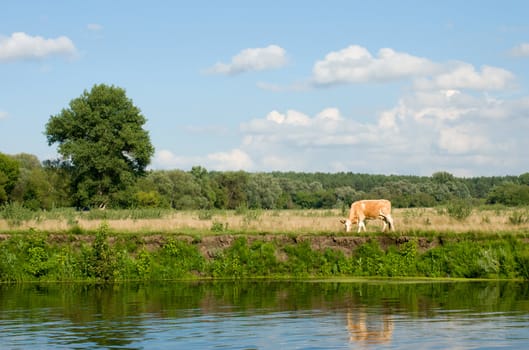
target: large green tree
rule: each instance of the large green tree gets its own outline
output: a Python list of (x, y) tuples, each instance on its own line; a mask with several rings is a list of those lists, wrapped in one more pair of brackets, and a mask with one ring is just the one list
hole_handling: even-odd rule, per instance
[(64, 109), (58, 114), (50, 117), (45, 132), (49, 146), (58, 142), (58, 151), (63, 157), (63, 161), (71, 165), (73, 196), (78, 206), (105, 206), (129, 186), (135, 183), (138, 176), (142, 176), (154, 152), (147, 130), (142, 129), (146, 119), (141, 112), (126, 95), (125, 90), (118, 87), (102, 84), (93, 86), (90, 91), (85, 91), (81, 96), (70, 101), (69, 108)]

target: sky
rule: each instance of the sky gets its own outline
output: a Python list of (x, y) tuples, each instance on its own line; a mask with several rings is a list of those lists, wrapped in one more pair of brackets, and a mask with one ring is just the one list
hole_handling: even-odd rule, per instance
[(342, 172), (428, 176), (440, 170), (462, 177), (519, 175), (529, 170), (529, 1), (423, 1), (199, 1), (86, 1), (58, 0), (52, 1), (0, 0), (0, 152), (7, 154), (30, 153), (42, 160), (58, 158), (57, 145), (48, 145), (44, 132), (47, 121), (96, 84), (112, 85), (125, 89), (127, 96), (148, 120), (145, 126), (155, 150), (149, 169), (188, 169), (198, 165), (210, 170), (242, 170), (250, 172), (290, 171), (335, 173)]

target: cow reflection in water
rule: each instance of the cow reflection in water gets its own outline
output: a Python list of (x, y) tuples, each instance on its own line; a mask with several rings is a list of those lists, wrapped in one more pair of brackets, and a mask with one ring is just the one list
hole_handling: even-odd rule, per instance
[(363, 310), (357, 310), (349, 309), (347, 313), (347, 327), (350, 334), (350, 341), (355, 342), (373, 344), (387, 344), (391, 343), (393, 331), (393, 321), (390, 315), (385, 314), (376, 316), (372, 315), (368, 318), (368, 314)]

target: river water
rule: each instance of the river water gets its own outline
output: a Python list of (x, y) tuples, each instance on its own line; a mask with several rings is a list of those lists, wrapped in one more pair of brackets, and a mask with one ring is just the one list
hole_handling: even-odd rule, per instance
[(379, 281), (371, 280), (362, 282), (237, 281), (233, 282), (182, 282), (96, 286), (80, 284), (42, 284), (0, 285), (0, 349), (96, 349), (105, 348), (128, 349), (426, 349), (529, 348), (529, 284), (510, 282), (439, 282)]

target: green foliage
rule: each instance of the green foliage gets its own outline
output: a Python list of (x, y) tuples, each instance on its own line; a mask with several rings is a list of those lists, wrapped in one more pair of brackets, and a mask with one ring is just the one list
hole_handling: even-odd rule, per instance
[(243, 171), (232, 172), (231, 170), (227, 172), (217, 173), (213, 174), (213, 180), (216, 184), (215, 193), (215, 207), (218, 208), (235, 209), (242, 205), (247, 205), (247, 194), (245, 190), (249, 180), (249, 174)]
[(286, 245), (283, 249), (289, 258), (284, 265), (284, 270), (297, 277), (318, 276), (323, 276), (342, 275), (353, 271), (351, 261), (347, 260), (342, 252), (326, 249), (322, 252), (317, 250), (313, 250), (307, 240), (290, 245)]
[(519, 184), (508, 182), (501, 184), (496, 186), (491, 189), (487, 197), (487, 203), (492, 204), (503, 204), (509, 206), (529, 205), (529, 185), (525, 184)]
[(25, 270), (36, 277), (39, 277), (45, 274), (49, 268), (48, 263), (49, 258), (47, 252), (44, 247), (37, 246), (33, 246), (28, 248), (27, 253), (28, 257), (27, 262), (25, 265)]
[(243, 216), (243, 224), (246, 226), (250, 225), (251, 223), (259, 221), (261, 216), (262, 216), (262, 211), (257, 209), (251, 210), (245, 209), (247, 210), (241, 210), (240, 209), (239, 214)]
[(232, 245), (217, 256), (211, 264), (210, 270), (213, 277), (222, 277), (235, 278), (254, 277), (269, 276), (277, 272), (279, 264), (275, 256), (275, 248), (271, 243), (259, 242), (255, 242), (249, 247), (246, 238), (241, 237), (234, 240)]
[(513, 225), (520, 225), (528, 222), (529, 221), (529, 217), (528, 216), (527, 211), (516, 210), (516, 211), (511, 212), (509, 216), (508, 217), (508, 222)]
[(25, 280), (23, 271), (21, 267), (26, 258), (23, 255), (20, 251), (20, 247), (21, 246), (17, 247), (13, 239), (8, 242), (4, 242), (0, 244), (0, 282), (19, 282)]
[(6, 220), (10, 226), (18, 226), (22, 224), (22, 222), (31, 220), (36, 218), (37, 214), (33, 211), (24, 207), (18, 202), (14, 202), (5, 204), (0, 207), (0, 217)]
[(450, 217), (459, 221), (462, 221), (468, 218), (472, 213), (473, 207), (469, 200), (464, 200), (460, 199), (458, 200), (453, 200), (449, 202), (446, 208), (447, 213)]
[(136, 280), (170, 280), (175, 279), (214, 278), (293, 277), (300, 278), (343, 276), (416, 277), (490, 278), (518, 278), (529, 279), (529, 250), (520, 238), (508, 235), (494, 238), (481, 239), (473, 236), (445, 239), (438, 237), (433, 247), (421, 252), (416, 241), (412, 239), (400, 244), (390, 244), (383, 250), (377, 238), (373, 238), (349, 252), (329, 247), (322, 249), (313, 248), (311, 238), (298, 238), (287, 243), (252, 237), (235, 237), (228, 246), (219, 246), (206, 252), (199, 248), (200, 239), (170, 237), (159, 247), (145, 246), (145, 240), (138, 237), (116, 235), (110, 238), (108, 226), (102, 224), (94, 235), (92, 243), (76, 246), (69, 243), (59, 243), (47, 236), (34, 230), (0, 241), (0, 281), (77, 281), (106, 282)]
[(150, 191), (146, 192), (144, 191), (140, 191), (136, 193), (135, 198), (136, 202), (139, 207), (159, 207), (161, 202), (161, 197), (159, 193), (155, 191)]
[(51, 277), (60, 281), (72, 281), (82, 279), (79, 267), (80, 265), (79, 258), (75, 251), (70, 247), (64, 247), (50, 257), (50, 264), (55, 267), (55, 276)]
[(157, 206), (167, 207), (177, 209), (195, 209), (208, 208), (212, 206), (208, 198), (209, 192), (211, 191), (208, 179), (205, 173), (203, 178), (195, 178), (192, 173), (179, 170), (171, 170), (169, 171), (152, 171), (143, 179), (138, 183), (138, 187), (145, 191), (157, 193), (159, 197)]
[(135, 262), (137, 274), (138, 274), (139, 278), (143, 280), (151, 277), (152, 265), (152, 259), (150, 254), (147, 250), (143, 249), (142, 249), (138, 255)]
[(525, 280), (529, 280), (529, 250), (524, 249), (516, 255), (515, 260), (516, 265), (516, 269), (521, 277), (525, 279)]
[(201, 220), (211, 220), (213, 217), (213, 212), (210, 210), (200, 210), (198, 213), (198, 219)]
[(418, 255), (417, 248), (417, 243), (414, 241), (408, 241), (402, 245), (397, 249), (393, 247), (389, 248), (384, 258), (383, 265), (384, 266), (382, 274), (388, 276), (417, 276), (417, 259)]
[(154, 152), (147, 131), (141, 128), (147, 120), (126, 96), (124, 89), (102, 84), (93, 86), (90, 92), (86, 91), (79, 97), (72, 100), (67, 109), (63, 109), (59, 114), (50, 117), (45, 132), (49, 145), (59, 143), (58, 151), (71, 165), (73, 194), (79, 207), (90, 206), (107, 206), (118, 193), (133, 185), (136, 177), (142, 175)]
[(451, 243), (440, 247), (434, 248), (429, 251), (422, 257), (419, 269), (428, 276), (437, 277), (453, 277), (476, 278), (486, 278), (492, 275), (498, 275), (497, 259), (491, 255), (491, 251), (469, 241), (465, 241), (457, 243)]
[(108, 232), (109, 228), (107, 224), (102, 224), (98, 229), (96, 233), (94, 242), (91, 248), (86, 253), (85, 259), (87, 264), (86, 271), (88, 276), (97, 279), (95, 280), (106, 282), (113, 281), (115, 276), (118, 265), (118, 256), (116, 250), (108, 244)]
[(278, 180), (271, 175), (267, 174), (258, 173), (249, 175), (248, 183), (246, 187), (248, 207), (254, 209), (273, 209), (277, 207), (277, 203), (281, 194), (281, 189)]
[(447, 262), (446, 253), (443, 248), (433, 248), (428, 251), (418, 258), (417, 265), (417, 269), (419, 274), (424, 276), (431, 277), (448, 277), (447, 272)]
[(383, 266), (384, 254), (376, 240), (370, 240), (370, 241), (362, 245), (357, 248), (354, 255), (355, 263), (355, 274), (362, 276), (374, 276), (381, 275), (382, 270)]
[[(139, 164), (146, 164), (150, 159), (136, 160), (135, 155), (150, 156), (148, 135), (141, 127), (145, 119), (126, 97), (121, 89), (96, 85), (91, 91), (72, 101), (70, 108), (51, 118), (47, 125), (48, 143), (59, 143), (59, 149), (65, 152), (61, 160), (45, 160), (42, 167), (35, 156), (24, 154), (3, 157), (18, 164), (13, 168), (17, 175), (13, 185), (6, 190), (6, 174), (0, 170), (0, 205), (10, 200), (32, 210), (74, 206), (82, 210), (91, 207), (124, 208), (150, 208), (188, 210), (235, 209), (298, 209), (339, 208), (346, 215), (352, 201), (370, 198), (388, 198), (396, 208), (438, 207), (442, 205), (454, 208), (454, 218), (464, 220), (459, 215), (467, 212), (457, 209), (453, 203), (484, 203), (514, 206), (529, 204), (529, 175), (494, 177), (458, 178), (447, 172), (438, 172), (429, 177), (343, 173), (296, 173), (292, 172), (248, 173), (243, 171), (209, 172), (198, 165), (190, 170), (159, 170), (146, 172)], [(126, 120), (127, 132), (120, 130), (123, 121), (116, 111), (135, 116)], [(130, 129), (143, 136), (126, 140), (120, 137), (131, 134)], [(121, 109), (112, 106), (123, 98)], [(132, 147), (139, 147), (141, 152), (132, 153)], [(107, 103), (106, 109), (98, 105)]]
[(223, 223), (219, 221), (215, 220), (212, 223), (211, 229), (209, 229), (213, 232), (223, 232), (228, 230), (228, 223)]
[(106, 210), (91, 210), (82, 214), (83, 219), (90, 220), (123, 220), (130, 219), (134, 220), (145, 219), (152, 219), (161, 218), (172, 212), (158, 208), (140, 208), (142, 209), (118, 210), (114, 209)]
[(179, 240), (169, 239), (164, 245), (159, 255), (158, 260), (160, 265), (157, 267), (160, 269), (159, 276), (160, 279), (173, 279), (189, 277), (193, 274), (200, 274), (205, 268), (205, 260), (195, 246)]
[(19, 165), (17, 161), (11, 157), (0, 152), (0, 204), (7, 202), (10, 194), (14, 187), (19, 176)]
[(37, 157), (29, 154), (19, 154), (12, 157), (20, 163), (20, 175), (11, 193), (12, 200), (22, 204), (25, 207), (33, 210), (44, 209), (50, 210), (56, 201), (52, 188), (52, 184), (49, 180), (46, 171), (41, 165)]
[(49, 188), (49, 192), (47, 195), (51, 200), (53, 208), (66, 208), (76, 206), (72, 198), (72, 186), (71, 182), (72, 174), (72, 168), (70, 163), (58, 160), (47, 160), (43, 161), (43, 168), (46, 178), (50, 185)]

